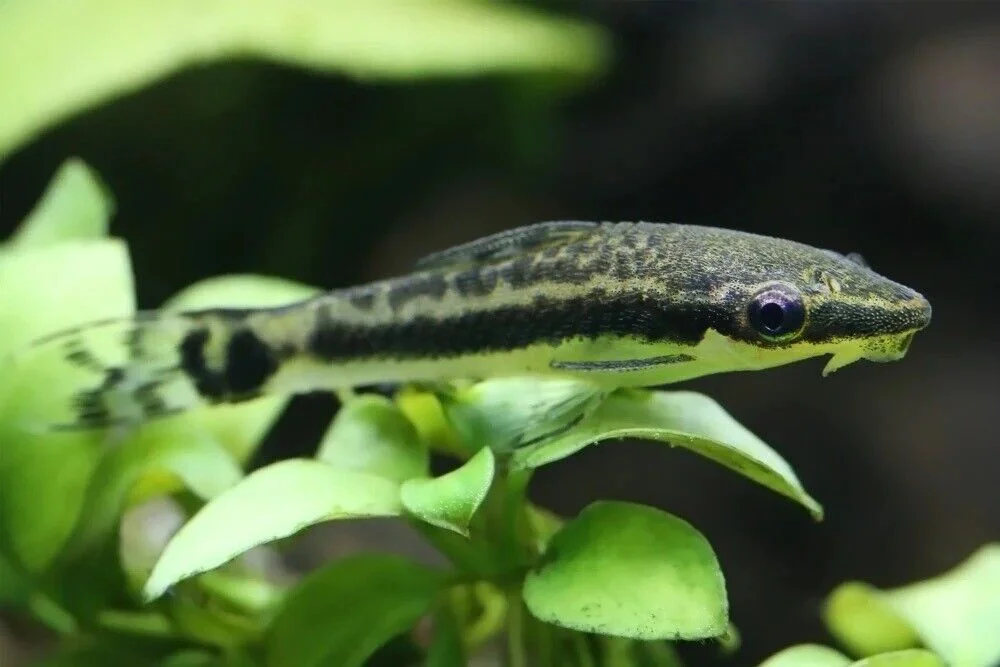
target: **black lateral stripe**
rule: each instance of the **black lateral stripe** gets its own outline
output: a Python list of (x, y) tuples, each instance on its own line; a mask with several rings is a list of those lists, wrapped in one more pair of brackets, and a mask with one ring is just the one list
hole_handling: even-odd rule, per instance
[(361, 324), (339, 320), (326, 309), (318, 314), (315, 329), (307, 345), (308, 353), (326, 361), (351, 360), (362, 358), (432, 358), (515, 350), (535, 344), (556, 344), (569, 339), (592, 339), (607, 335), (627, 336), (642, 340), (696, 344), (710, 327), (723, 332), (731, 331), (733, 321), (719, 305), (664, 304), (636, 297), (608, 298), (601, 293), (575, 299), (556, 300), (540, 297), (531, 305), (467, 311), (443, 318), (417, 317), (381, 323)]

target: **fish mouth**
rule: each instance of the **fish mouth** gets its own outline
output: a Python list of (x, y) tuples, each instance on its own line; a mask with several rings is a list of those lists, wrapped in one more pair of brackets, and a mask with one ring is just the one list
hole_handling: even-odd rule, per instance
[(898, 361), (906, 355), (917, 332), (927, 327), (931, 323), (932, 311), (930, 303), (922, 296), (916, 293), (910, 305), (903, 311), (904, 315), (901, 319), (903, 326), (882, 335), (859, 341), (857, 345), (838, 350), (833, 353), (823, 370), (823, 375), (826, 376), (843, 367), (861, 359), (876, 362), (885, 362)]
[(913, 329), (910, 334), (911, 341), (913, 336), (918, 331), (927, 327), (931, 323), (933, 309), (928, 300), (921, 295), (916, 294), (911, 306), (907, 311), (910, 315), (913, 326)]

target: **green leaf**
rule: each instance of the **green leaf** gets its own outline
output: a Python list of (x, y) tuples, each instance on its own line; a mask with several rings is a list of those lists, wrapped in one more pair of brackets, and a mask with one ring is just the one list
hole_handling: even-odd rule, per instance
[(711, 638), (726, 633), (728, 622), (728, 603), (722, 572), (709, 543), (697, 530), (681, 519), (651, 507), (623, 502), (598, 502), (589, 506), (552, 538), (540, 562), (525, 580), (523, 594), (528, 609), (540, 620), (574, 630), (643, 640)]
[(883, 653), (852, 663), (854, 667), (946, 667), (947, 663), (935, 654), (929, 651), (918, 649), (909, 649), (887, 653)]
[(773, 655), (763, 662), (759, 667), (846, 667), (852, 663), (851, 659), (835, 650), (826, 646), (811, 644), (803, 644), (787, 648)]
[(453, 531), (462, 535), (468, 535), (468, 524), (488, 493), (495, 471), (495, 461), (491, 450), (485, 447), (459, 468), (439, 477), (431, 479), (414, 478), (407, 480), (401, 485), (400, 494), (403, 506), (412, 515), (430, 524)]
[[(74, 386), (76, 370), (59, 355), (25, 359), (20, 353), (29, 342), (41, 335), (97, 319), (127, 316), (134, 312), (131, 268), (126, 248), (120, 241), (103, 239), (87, 241), (73, 240), (42, 248), (26, 248), (0, 254), (0, 321), (18, 324), (0, 329), (0, 451), (0, 525), (4, 525), (3, 538), (10, 554), (30, 571), (39, 571), (56, 555), (74, 527), (92, 470), (97, 462), (104, 442), (100, 433), (54, 433), (44, 430), (48, 424), (66, 421), (68, 406), (52, 399), (53, 387)], [(39, 497), (58, 492), (59, 502), (39, 502)]]
[(304, 300), (321, 293), (319, 288), (281, 278), (254, 274), (230, 274), (210, 278), (195, 283), (183, 289), (162, 304), (162, 309), (172, 312), (217, 307), (241, 308), (246, 307), (277, 307)]
[(878, 590), (862, 582), (847, 582), (836, 589), (827, 600), (824, 611), (824, 615), (833, 635), (855, 655), (870, 655), (914, 647), (920, 645), (920, 638), (911, 625), (894, 611), (889, 603), (883, 599)]
[[(991, 667), (1000, 661), (1000, 564), (1000, 543), (992, 543), (981, 548), (956, 568), (936, 578), (883, 592), (857, 582), (849, 582), (837, 588), (828, 599), (824, 614), (831, 633), (858, 655), (869, 655), (875, 652), (914, 646), (920, 643), (931, 649), (953, 667)], [(863, 627), (860, 620), (871, 618), (876, 624), (873, 628)]]
[(114, 201), (96, 173), (79, 159), (71, 158), (63, 163), (51, 181), (41, 199), (8, 241), (10, 248), (42, 247), (70, 239), (93, 239), (107, 236), (109, 220), (114, 211)]
[(275, 618), (265, 639), (267, 667), (322, 667), (329, 664), (344, 667), (360, 667), (373, 652), (392, 638), (409, 629), (430, 609), (446, 582), (441, 573), (395, 555), (365, 554), (347, 558), (331, 564), (305, 577), (289, 594)]
[(523, 377), (503, 377), (481, 381), (471, 386), (438, 394), (441, 404), (447, 417), (463, 441), (474, 451), (485, 446), (497, 452), (509, 452), (526, 444), (562, 431), (598, 407), (609, 391), (592, 383), (573, 379), (543, 379)]
[(334, 468), (319, 461), (291, 459), (260, 469), (208, 503), (186, 524), (168, 544), (145, 586), (144, 594), (147, 599), (156, 598), (177, 581), (221, 565), (255, 546), (289, 536), (310, 525), (335, 519), (399, 515), (401, 510), (398, 485), (380, 477)]
[(606, 45), (597, 29), (573, 20), (550, 17), (530, 8), (459, 0), (367, 0), (363, 3), (304, 0), (187, 0), (163, 3), (126, 0), (78, 0), (70, 5), (60, 0), (8, 0), (0, 5), (0, 81), (4, 82), (5, 103), (0, 106), (0, 158), (35, 135), (72, 114), (137, 89), (185, 67), (214, 60), (254, 57), (368, 79), (408, 79), (421, 76), (468, 76), (494, 72), (545, 70), (588, 73), (596, 69), (605, 57)]
[[(212, 498), (236, 484), (242, 478), (242, 472), (231, 456), (203, 429), (199, 428), (189, 420), (173, 418), (146, 425), (124, 444), (106, 453), (91, 478), (79, 524), (68, 548), (75, 551), (86, 550), (113, 530), (126, 506), (131, 492), (146, 478), (167, 472), (167, 484), (162, 484), (161, 493), (175, 489), (174, 479), (202, 499)], [(148, 489), (144, 495), (149, 496), (156, 492)]]
[[(215, 277), (198, 282), (182, 290), (163, 304), (162, 309), (172, 312), (217, 307), (276, 307), (307, 299), (321, 292), (318, 288), (279, 278), (249, 274), (235, 274)], [(209, 410), (202, 410), (186, 415), (185, 419), (196, 420), (239, 461), (243, 462), (249, 457), (290, 399), (284, 396), (268, 396), (239, 404), (214, 406)]]
[(428, 474), (429, 454), (414, 426), (400, 409), (390, 400), (378, 395), (363, 395), (355, 398), (342, 407), (322, 440), (316, 458), (336, 467), (364, 472), (400, 482), (416, 477), (424, 477)]
[(606, 400), (595, 412), (562, 435), (515, 452), (511, 464), (513, 469), (534, 468), (568, 456), (591, 444), (605, 440), (632, 437), (659, 441), (689, 449), (737, 472), (766, 487), (803, 505), (818, 519), (822, 518), (822, 508), (803, 488), (793, 470), (781, 456), (729, 415), (717, 402), (704, 395), (687, 391), (646, 391), (631, 390), (617, 392)]

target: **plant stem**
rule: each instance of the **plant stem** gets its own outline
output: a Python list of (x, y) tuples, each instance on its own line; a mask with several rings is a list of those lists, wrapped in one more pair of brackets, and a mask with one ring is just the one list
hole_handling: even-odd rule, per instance
[(528, 659), (525, 642), (524, 629), (524, 609), (519, 587), (509, 591), (508, 597), (507, 650), (507, 667), (528, 667)]

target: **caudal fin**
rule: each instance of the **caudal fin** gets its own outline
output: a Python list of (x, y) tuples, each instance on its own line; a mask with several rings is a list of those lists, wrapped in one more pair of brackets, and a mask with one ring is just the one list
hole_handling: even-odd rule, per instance
[(10, 356), (2, 365), (8, 394), (0, 398), (5, 404), (6, 418), (18, 420), (27, 430), (44, 432), (85, 430), (135, 426), (146, 421), (184, 412), (205, 403), (190, 378), (181, 368), (181, 343), (195, 325), (192, 319), (183, 315), (149, 312), (130, 318), (97, 322), (53, 334), (37, 340)]

